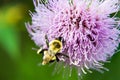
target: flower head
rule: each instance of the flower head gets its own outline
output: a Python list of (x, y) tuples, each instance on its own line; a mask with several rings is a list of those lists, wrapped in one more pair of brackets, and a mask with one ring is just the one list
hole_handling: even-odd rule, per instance
[(41, 46), (41, 45), (46, 46), (45, 41), (45, 35), (47, 35), (49, 40), (50, 41), (56, 38), (61, 37), (63, 38), (64, 42), (63, 48), (62, 48), (61, 52), (69, 56), (69, 59), (64, 59), (63, 62), (71, 66), (75, 66), (79, 69), (80, 73), (79, 74), (82, 72), (86, 74), (85, 70), (90, 71), (89, 69), (94, 69), (98, 70), (102, 69), (106, 69), (101, 62), (106, 62), (110, 56), (111, 57), (114, 54), (119, 44), (119, 38), (120, 32), (118, 28), (118, 20), (119, 19), (114, 16), (110, 18), (110, 14), (118, 12), (119, 8), (119, 4), (118, 0), (68, 0), (48, 0), (47, 3), (42, 4), (38, 1), (34, 0), (34, 3), (36, 12), (31, 14), (32, 18), (32, 25), (28, 24), (27, 27), (28, 31), (32, 37), (32, 38), (36, 44), (36, 45)]

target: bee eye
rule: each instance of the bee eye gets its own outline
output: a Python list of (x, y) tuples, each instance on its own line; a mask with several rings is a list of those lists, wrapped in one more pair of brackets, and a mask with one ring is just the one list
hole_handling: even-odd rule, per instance
[(61, 47), (59, 43), (58, 42), (54, 42), (53, 44), (56, 48), (60, 48)]

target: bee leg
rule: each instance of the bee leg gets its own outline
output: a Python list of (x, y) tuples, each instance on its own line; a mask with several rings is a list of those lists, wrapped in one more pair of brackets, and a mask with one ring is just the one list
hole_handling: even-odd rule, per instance
[[(51, 63), (53, 63), (55, 60), (50, 60), (52, 61), (48, 61)], [(56, 61), (59, 62), (59, 61), (58, 57), (56, 57)]]
[(43, 51), (42, 46), (41, 48), (37, 50), (37, 54), (39, 54)]
[(58, 63), (59, 61), (59, 60), (57, 56), (55, 56), (52, 60), (48, 61), (51, 63), (55, 61), (55, 59)]
[(56, 60), (50, 60), (49, 63), (52, 63)]
[(58, 57), (56, 55), (56, 61), (59, 62), (60, 61)]
[(45, 35), (45, 38), (47, 47), (49, 47), (49, 41), (47, 35)]
[(46, 51), (49, 49), (45, 49), (41, 48), (37, 51), (37, 54), (41, 54), (42, 53), (43, 55), (44, 51)]

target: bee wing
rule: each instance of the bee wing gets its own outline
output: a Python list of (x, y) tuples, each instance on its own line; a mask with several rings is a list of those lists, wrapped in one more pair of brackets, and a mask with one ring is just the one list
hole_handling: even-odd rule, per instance
[(64, 61), (70, 57), (62, 53), (57, 53), (56, 56), (56, 60), (59, 61)]

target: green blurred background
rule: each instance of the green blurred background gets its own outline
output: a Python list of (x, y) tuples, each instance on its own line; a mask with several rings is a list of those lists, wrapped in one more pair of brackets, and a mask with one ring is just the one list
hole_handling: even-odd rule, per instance
[[(38, 66), (38, 65), (41, 61), (41, 56), (37, 55), (36, 52), (37, 51), (32, 50), (33, 47), (38, 48), (31, 39), (25, 27), (25, 22), (31, 21), (31, 17), (29, 15), (29, 10), (34, 11), (34, 8), (32, 0), (0, 0), (0, 80), (62, 80), (67, 80), (61, 76), (65, 75), (66, 77), (68, 73), (69, 75), (69, 71), (64, 74), (63, 75), (64, 68), (59, 74), (55, 74), (53, 77), (52, 75), (55, 65), (49, 66), (50, 65), (42, 66)], [(112, 58), (110, 61), (112, 62), (110, 63), (106, 63), (105, 66), (111, 70), (108, 73), (107, 70), (104, 74), (98, 73), (100, 72), (94, 71), (91, 75), (90, 73), (84, 76), (83, 79), (84, 80), (120, 80), (120, 54), (118, 53), (116, 53)], [(68, 80), (77, 80), (77, 73), (74, 68), (72, 75), (72, 76), (68, 78)], [(120, 17), (120, 13), (116, 15)]]

